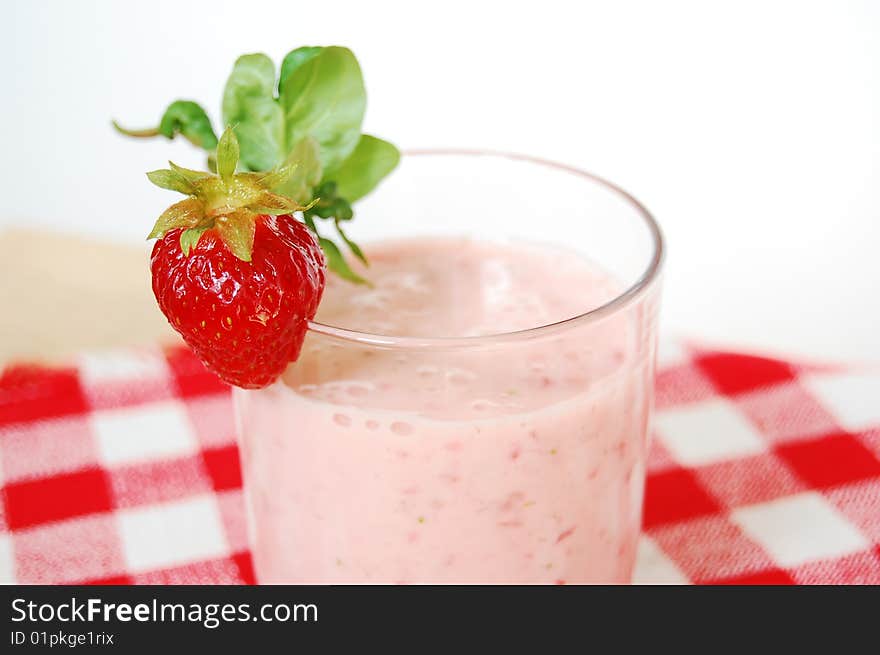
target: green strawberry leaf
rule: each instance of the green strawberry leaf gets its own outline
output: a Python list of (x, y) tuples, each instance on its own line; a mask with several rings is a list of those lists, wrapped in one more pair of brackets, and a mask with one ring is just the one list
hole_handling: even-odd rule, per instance
[(240, 152), (239, 144), (234, 132), (231, 127), (227, 127), (220, 139), (217, 147), (216, 160), (217, 172), (224, 183), (228, 184), (231, 180), (239, 160)]
[(195, 184), (211, 176), (210, 174), (203, 171), (197, 171), (178, 166), (173, 161), (168, 161), (170, 168), (192, 184)]
[(304, 222), (309, 229), (314, 233), (316, 237), (320, 237), (319, 233), (313, 218), (306, 213), (304, 213)]
[[(305, 137), (296, 144), (288, 155), (287, 162), (274, 173), (269, 173), (264, 180), (265, 186), (279, 194), (287, 196), (303, 205), (309, 203), (313, 197), (312, 189), (319, 184), (322, 173), (318, 144), (313, 137)], [(296, 167), (287, 175), (286, 167), (291, 165)]]
[(338, 194), (346, 198), (349, 202), (353, 202), (361, 198), (371, 191), (378, 183), (396, 167), (400, 159), (400, 152), (393, 144), (373, 136), (364, 134), (360, 138), (354, 151), (336, 170), (328, 173), (326, 177), (331, 178), (336, 182)]
[(260, 183), (265, 188), (269, 190), (276, 190), (280, 187), (290, 182), (293, 178), (300, 166), (299, 162), (289, 159), (280, 165), (264, 173), (245, 173), (245, 175), (253, 175)]
[(248, 170), (259, 171), (271, 169), (282, 161), (285, 155), (284, 138), (284, 119), (282, 110), (274, 96), (275, 84), (275, 68), (271, 59), (264, 54), (248, 54), (238, 58), (226, 83), (222, 104), (222, 117), (225, 125), (232, 125), (240, 144), (242, 166)]
[(352, 52), (346, 48), (333, 46), (324, 48), (291, 71), (281, 87), (280, 102), (285, 116), (286, 144), (295, 144), (307, 136), (314, 136), (320, 147), (320, 160), (325, 170), (331, 170), (341, 164), (354, 150), (360, 138), (360, 130), (366, 106), (366, 94), (360, 67)]
[(179, 133), (196, 146), (209, 151), (213, 150), (218, 142), (209, 118), (203, 108), (193, 101), (178, 100), (170, 104), (162, 116), (158, 127), (138, 130), (123, 128), (117, 121), (112, 121), (112, 125), (119, 132), (130, 137), (144, 138), (153, 137), (161, 135), (173, 140)]
[(195, 198), (187, 198), (169, 207), (157, 220), (147, 239), (162, 238), (168, 231), (178, 228), (184, 228), (188, 229), (198, 227), (200, 223), (205, 222), (204, 213), (204, 207), (203, 202)]
[(180, 246), (182, 251), (185, 256), (188, 256), (190, 252), (197, 244), (202, 234), (209, 228), (207, 227), (197, 227), (195, 228), (187, 229), (180, 233)]
[[(324, 253), (328, 269), (347, 281), (357, 284), (365, 284), (372, 287), (370, 282), (353, 271), (336, 244), (331, 240), (320, 235), (313, 216), (307, 211), (303, 211), (303, 218), (306, 225), (315, 235)], [(344, 241), (348, 244), (355, 256), (366, 264), (366, 259), (359, 247), (348, 239), (337, 223), (337, 229)]]
[(192, 194), (195, 188), (192, 182), (184, 175), (178, 171), (165, 169), (151, 171), (146, 174), (150, 181), (157, 186), (164, 189), (175, 191), (188, 195)]
[(215, 227), (220, 237), (232, 253), (239, 259), (247, 262), (251, 261), (256, 227), (254, 217), (250, 212), (239, 210), (228, 215), (217, 217)]
[(160, 135), (158, 128), (133, 129), (124, 127), (115, 120), (111, 120), (111, 124), (116, 131), (126, 136), (138, 138), (146, 138), (155, 137)]
[(290, 198), (267, 191), (263, 191), (258, 193), (254, 199), (245, 207), (256, 214), (267, 214), (272, 215), (289, 214), (301, 209), (300, 205)]
[(281, 64), (278, 85), (279, 96), (280, 91), (289, 75), (304, 63), (316, 55), (322, 50), (322, 46), (302, 46), (291, 51), (285, 56)]
[(315, 189), (314, 194), (315, 199), (313, 204), (305, 213), (325, 219), (331, 218), (342, 221), (351, 220), (353, 217), (353, 211), (349, 202), (338, 194), (335, 181), (323, 182)]
[(319, 237), (319, 243), (323, 250), (327, 261), (328, 268), (342, 278), (357, 284), (368, 284), (368, 281), (355, 273), (350, 267), (348, 263), (334, 242), (324, 237)]
[(195, 145), (206, 150), (213, 150), (217, 145), (218, 141), (213, 129), (209, 118), (203, 108), (193, 101), (184, 101), (180, 100), (172, 103), (166, 110), (160, 122), (159, 132), (171, 140), (179, 133)]
[(340, 237), (351, 251), (353, 255), (357, 257), (365, 266), (369, 266), (369, 262), (360, 247), (347, 236), (340, 225), (340, 221), (336, 219), (335, 226)]

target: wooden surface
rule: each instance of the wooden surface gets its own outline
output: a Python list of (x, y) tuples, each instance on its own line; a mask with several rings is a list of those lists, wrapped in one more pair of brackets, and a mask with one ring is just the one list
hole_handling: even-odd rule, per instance
[(21, 360), (60, 361), (79, 351), (160, 342), (174, 342), (177, 338), (158, 309), (151, 292), (149, 270), (149, 243), (139, 247), (97, 242), (63, 235), (4, 229), (0, 234), (0, 364)]

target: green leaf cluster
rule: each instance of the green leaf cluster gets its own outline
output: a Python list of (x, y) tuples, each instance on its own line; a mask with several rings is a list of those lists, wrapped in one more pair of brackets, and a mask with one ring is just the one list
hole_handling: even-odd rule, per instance
[[(274, 63), (266, 54), (246, 54), (237, 60), (226, 83), (222, 101), (222, 122), (233, 129), (240, 149), (238, 167), (244, 171), (272, 171), (262, 181), (276, 193), (287, 196), (301, 205), (312, 205), (303, 218), (318, 236), (330, 268), (349, 281), (364, 282), (350, 268), (340, 250), (332, 240), (319, 234), (317, 220), (331, 222), (343, 244), (359, 259), (366, 261), (360, 249), (345, 234), (339, 223), (353, 219), (352, 204), (367, 194), (397, 166), (400, 155), (394, 144), (361, 132), (366, 105), (366, 92), (360, 67), (353, 53), (348, 48), (307, 46), (290, 51), (284, 58), (277, 75)], [(192, 101), (176, 101), (169, 106), (156, 130), (131, 131), (116, 127), (130, 136), (154, 136), (160, 134), (170, 138), (180, 134), (212, 155), (219, 143), (204, 110)], [(224, 170), (211, 161), (222, 178), (228, 178), (234, 171)]]

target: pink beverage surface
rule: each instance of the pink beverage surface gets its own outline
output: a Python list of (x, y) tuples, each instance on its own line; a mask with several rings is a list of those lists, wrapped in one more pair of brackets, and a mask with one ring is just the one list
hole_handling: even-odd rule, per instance
[[(300, 359), (275, 386), (256, 392), (237, 391), (243, 463), (254, 562), (258, 580), (264, 583), (621, 583), (630, 579), (641, 513), (651, 369), (629, 311), (579, 328), (561, 329), (548, 338), (508, 340), (477, 348), (436, 350), (377, 349), (310, 334)], [(613, 279), (576, 254), (551, 248), (457, 239), (394, 241), (370, 249), (372, 288), (330, 280), (317, 319), (322, 323), (379, 334), (429, 337), (497, 334), (562, 321), (606, 302), (620, 291)]]

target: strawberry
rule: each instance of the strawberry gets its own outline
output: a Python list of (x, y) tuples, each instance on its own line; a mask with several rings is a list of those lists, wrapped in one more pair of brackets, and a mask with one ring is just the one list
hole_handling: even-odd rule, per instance
[[(236, 60), (223, 91), (222, 112), (224, 124), (232, 126), (241, 148), (240, 169), (251, 172), (266, 171), (285, 159), (294, 159), (298, 165), (294, 174), (286, 183), (278, 179), (270, 189), (307, 206), (302, 219), (318, 239), (324, 253), (328, 270), (351, 283), (369, 284), (352, 269), (343, 250), (367, 265), (365, 254), (345, 233), (355, 213), (352, 204), (372, 191), (398, 164), (401, 154), (393, 144), (360, 131), (366, 106), (366, 91), (360, 65), (350, 49), (338, 46), (305, 46), (290, 50), (277, 69), (270, 57), (261, 53), (245, 54)], [(177, 100), (168, 105), (156, 128), (126, 129), (113, 120), (114, 129), (126, 136), (141, 138), (162, 137), (172, 139), (180, 136), (207, 152), (209, 166), (219, 143), (207, 112), (193, 100)], [(339, 242), (325, 233), (325, 225), (336, 231)]]
[(310, 230), (291, 213), (307, 209), (271, 190), (290, 181), (297, 168), (294, 161), (266, 173), (235, 173), (239, 150), (235, 134), (228, 128), (218, 143), (216, 164), (219, 176), (190, 170), (171, 164), (171, 169), (148, 173), (150, 180), (159, 186), (185, 193), (190, 197), (170, 207), (158, 220), (149, 238), (158, 238), (151, 256), (152, 288), (160, 308), (170, 323), (210, 370), (228, 383), (245, 388), (260, 388), (272, 383), (299, 354), (309, 322), (315, 315), (325, 285), (325, 260), (320, 247)]

